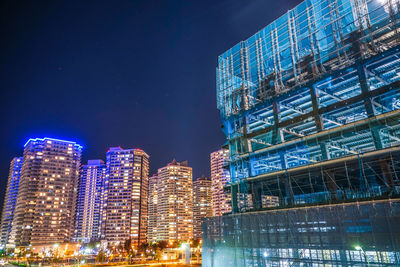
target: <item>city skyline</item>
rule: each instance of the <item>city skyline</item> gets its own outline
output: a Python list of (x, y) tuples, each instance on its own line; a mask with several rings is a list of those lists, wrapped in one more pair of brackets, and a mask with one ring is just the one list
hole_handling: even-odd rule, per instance
[(97, 1), (91, 0), (74, 4), (64, 1), (31, 3), (24, 0), (0, 3), (4, 16), (0, 23), (0, 29), (5, 41), (1, 42), (0, 87), (0, 124), (4, 129), (0, 134), (0, 171), (8, 174), (0, 185), (1, 222), (0, 229), (0, 265), (48, 266), (53, 265), (133, 265), (217, 267), (234, 266), (400, 266), (400, 69), (400, 0), (255, 0), (189, 1), (177, 0)]
[[(102, 158), (101, 156), (96, 159), (90, 155), (83, 149), (82, 157), (82, 166), (85, 166), (89, 164), (89, 161), (101, 161), (105, 162), (106, 158), (106, 153)], [(80, 143), (79, 142), (73, 139), (62, 139), (49, 136), (45, 136), (47, 137), (39, 137), (42, 139), (47, 139), (63, 141), (68, 140), (73, 140), (68, 142)], [(210, 152), (206, 155), (206, 159), (208, 164), (208, 170), (204, 172), (207, 173), (207, 172), (211, 175), (212, 170), (210, 168), (210, 160), (209, 155), (210, 157)], [(18, 158), (18, 155), (23, 154), (23, 148), (22, 150), (20, 146), (20, 152), (16, 151), (13, 158), (12, 156), (9, 161), (10, 162), (14, 160), (16, 158)], [(149, 172), (150, 175), (156, 175), (158, 170), (161, 167), (157, 166), (151, 166), (153, 167), (149, 169), (154, 169), (154, 172)], [(30, 139), (36, 139), (33, 137), (28, 138), (23, 142), (21, 142), (22, 146), (22, 148), (28, 143)], [(203, 173), (202, 173), (198, 176), (193, 176), (193, 181), (194, 181), (199, 178), (206, 176), (208, 176)], [(162, 164), (160, 166), (170, 163), (171, 159), (170, 158), (166, 158)], [(108, 147), (104, 150), (106, 151), (113, 147)], [(144, 149), (138, 148), (131, 148), (134, 149), (142, 150)], [(9, 174), (10, 169), (8, 168), (7, 174), (8, 172)], [(7, 183), (7, 179), (4, 184), (5, 186)], [(175, 159), (176, 157), (172, 156), (171, 158)], [(82, 148), (86, 146), (82, 145), (81, 144)], [(117, 147), (123, 147), (121, 146), (114, 146)], [(87, 163), (83, 163), (86, 160)], [(200, 170), (196, 172), (200, 173)], [(10, 168), (10, 163), (8, 165)], [(185, 159), (185, 157), (182, 158)], [(6, 176), (9, 177), (9, 175)], [(207, 157), (208, 154), (208, 159)]]
[[(150, 156), (140, 149), (126, 149), (119, 147), (111, 147), (105, 153), (106, 160), (98, 159), (82, 162), (83, 147), (75, 142), (45, 137), (43, 138), (31, 138), (25, 143), (23, 157), (16, 157), (10, 162), (9, 176), (1, 227), (1, 247), (9, 249), (31, 246), (33, 251), (39, 251), (53, 244), (61, 244), (67, 242), (75, 242), (84, 243), (104, 241), (110, 246), (123, 245), (128, 238), (135, 247), (143, 243), (165, 240), (169, 242), (202, 238), (200, 223), (202, 218), (212, 216), (212, 197), (216, 190), (223, 190), (222, 184), (212, 190), (211, 179), (204, 176), (193, 179), (192, 170), (187, 161), (179, 162), (175, 160), (158, 169), (157, 173), (149, 177)], [(210, 167), (220, 173), (224, 157), (214, 164), (211, 156)], [(45, 221), (51, 221), (51, 227), (43, 228)], [(217, 155), (225, 155), (216, 151)]]
[[(298, 2), (291, 0), (284, 4), (273, 1), (254, 1), (250, 4), (232, 0), (220, 4), (213, 1), (187, 2), (172, 1), (161, 3), (149, 1), (122, 1), (117, 4), (106, 1), (71, 2), (33, 3), (29, 1), (18, 2), (2, 1), (0, 9), (4, 11), (0, 27), (3, 33), (1, 74), (0, 123), (5, 130), (1, 132), (0, 176), (6, 180), (10, 161), (29, 136), (43, 136), (76, 141), (85, 147), (83, 162), (95, 158), (101, 159), (104, 151), (113, 146), (140, 148), (153, 155), (150, 173), (154, 173), (158, 167), (164, 165), (174, 158), (191, 162), (195, 178), (203, 175), (210, 176), (208, 154), (218, 149), (225, 140), (221, 131), (218, 111), (215, 107), (215, 73), (216, 57), (229, 46), (244, 38)], [(6, 184), (0, 183), (0, 199), (3, 199)], [(265, 16), (247, 16), (251, 12)], [(265, 14), (264, 10), (272, 10), (271, 14)], [(234, 25), (241, 25), (240, 31)], [(108, 121), (104, 125), (98, 121)], [(158, 129), (171, 129), (164, 132)]]

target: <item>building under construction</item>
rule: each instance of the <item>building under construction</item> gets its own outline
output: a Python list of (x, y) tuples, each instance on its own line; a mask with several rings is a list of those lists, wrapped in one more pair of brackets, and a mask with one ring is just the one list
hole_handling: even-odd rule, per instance
[[(203, 220), (203, 266), (220, 266), (228, 264), (235, 266), (400, 266), (400, 22), (400, 0), (306, 0), (248, 39), (239, 43), (218, 58), (217, 77), (217, 100), (231, 157), (226, 167), (230, 170), (231, 181), (225, 189), (231, 193), (232, 213)], [(265, 199), (274, 199), (272, 204), (264, 205)]]

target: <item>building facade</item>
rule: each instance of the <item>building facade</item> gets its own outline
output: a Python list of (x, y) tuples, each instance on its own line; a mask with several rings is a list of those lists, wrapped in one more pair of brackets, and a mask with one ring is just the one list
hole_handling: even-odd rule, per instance
[[(203, 228), (206, 237), (203, 241), (203, 266), (222, 266), (228, 264), (241, 266), (400, 266), (400, 232), (397, 226), (400, 215), (400, 160), (400, 74), (399, 2), (384, 0), (306, 0), (251, 37), (230, 49), (218, 58), (217, 77), (217, 100), (230, 153), (229, 162), (231, 181), (228, 185), (232, 200), (232, 214), (208, 219)], [(266, 196), (274, 196), (267, 208), (263, 206)]]
[(229, 158), (229, 150), (225, 149), (221, 149), (210, 154), (211, 171), (212, 193), (212, 208), (214, 216), (220, 216), (223, 214), (231, 211), (230, 199), (230, 195), (224, 191), (224, 186), (229, 182), (230, 178), (229, 172), (224, 167), (227, 162)]
[(23, 161), (19, 186), (11, 233), (8, 243), (11, 247), (19, 247), (23, 248), (31, 245), (33, 250), (37, 247), (47, 246), (57, 243), (69, 242), (72, 238), (75, 212), (77, 183), (78, 183), (82, 146), (74, 142), (67, 141), (48, 138), (38, 138), (34, 139), (29, 139), (24, 148)]
[(193, 238), (193, 205), (192, 168), (188, 166), (187, 161), (183, 162), (178, 162), (174, 160), (163, 168), (158, 169), (158, 198), (157, 213), (158, 217), (157, 224), (157, 240), (175, 241), (184, 240), (189, 240)]
[(119, 147), (111, 147), (106, 154), (106, 168), (107, 182), (105, 188), (104, 226), (104, 239), (111, 245), (123, 245), (127, 240), (131, 240), (131, 244), (135, 246), (147, 241), (148, 202), (148, 198), (149, 182), (148, 178), (149, 172), (149, 157), (143, 150), (137, 149), (123, 149)]
[(213, 212), (212, 209), (212, 183), (210, 178), (203, 176), (196, 179), (193, 183), (193, 233), (194, 239), (202, 239), (202, 231), (201, 227), (202, 219), (206, 217), (212, 217)]
[(5, 249), (8, 242), (13, 220), (15, 209), (18, 191), (21, 171), (23, 159), (22, 157), (16, 157), (11, 161), (6, 191), (3, 204), (2, 218), (1, 225), (0, 248), (1, 250)]
[(101, 239), (102, 234), (102, 230), (104, 199), (104, 190), (106, 175), (106, 166), (102, 160), (89, 160), (87, 164), (82, 167), (78, 188), (77, 206), (76, 213), (75, 226), (74, 241), (79, 242), (88, 243), (91, 241), (97, 241)]
[(148, 212), (148, 234), (147, 241), (150, 242), (156, 242), (157, 240), (157, 221), (158, 215), (157, 211), (158, 201), (158, 176), (159, 175), (155, 174), (149, 178), (149, 191)]

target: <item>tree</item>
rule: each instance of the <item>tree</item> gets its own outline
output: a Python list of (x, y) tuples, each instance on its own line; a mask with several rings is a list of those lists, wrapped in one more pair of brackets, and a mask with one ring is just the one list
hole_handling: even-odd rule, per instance
[(168, 244), (168, 242), (164, 240), (160, 241), (159, 240), (156, 244), (157, 247), (161, 249), (159, 250), (165, 250), (163, 249), (167, 248)]
[(131, 239), (129, 239), (125, 241), (124, 246), (125, 251), (126, 249), (127, 254), (131, 254), (130, 253), (132, 250), (131, 243), (132, 243)]
[(196, 239), (192, 240), (192, 247), (198, 247), (200, 244), (201, 239)]
[(150, 246), (150, 245), (151, 244), (147, 243), (144, 242), (140, 244), (138, 248), (138, 252), (141, 252), (147, 255), (147, 251)]
[(105, 261), (106, 259), (106, 255), (102, 249), (100, 249), (96, 258), (97, 262), (101, 263)]

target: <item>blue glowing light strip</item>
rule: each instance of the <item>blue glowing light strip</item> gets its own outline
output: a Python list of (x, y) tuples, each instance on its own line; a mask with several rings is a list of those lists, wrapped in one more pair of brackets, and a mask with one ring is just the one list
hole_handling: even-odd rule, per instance
[(32, 138), (28, 139), (28, 140), (24, 145), (25, 148), (29, 143), (29, 142), (34, 141), (34, 142), (37, 141), (43, 141), (47, 140), (54, 141), (62, 142), (74, 144), (74, 146), (78, 148), (78, 149), (82, 149), (84, 147), (80, 145), (75, 142), (71, 141), (69, 141), (58, 139), (46, 137), (42, 138)]

